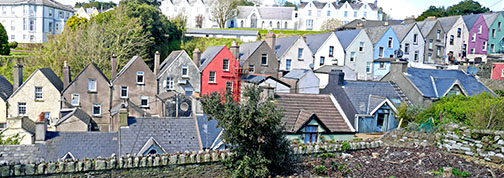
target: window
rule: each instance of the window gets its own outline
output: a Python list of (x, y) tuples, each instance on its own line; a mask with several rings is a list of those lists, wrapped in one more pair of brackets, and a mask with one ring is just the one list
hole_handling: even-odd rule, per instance
[(355, 52), (351, 52), (350, 56), (350, 60), (351, 62), (355, 61)]
[(56, 23), (56, 32), (59, 32), (59, 23)]
[(317, 141), (318, 135), (318, 131), (317, 133), (318, 126), (307, 125), (305, 128), (304, 143), (316, 143)]
[(49, 22), (48, 27), (48, 32), (52, 32), (52, 28), (53, 24), (52, 22)]
[(482, 32), (482, 25), (479, 25), (478, 28), (478, 34), (481, 34)]
[(428, 53), (428, 63), (431, 63), (432, 57), (432, 53)]
[(224, 59), (223, 62), (223, 71), (229, 71), (229, 59)]
[(307, 19), (306, 22), (306, 26), (307, 30), (312, 30), (313, 28), (313, 20), (311, 19)]
[(169, 90), (173, 90), (174, 88), (174, 78), (170, 77), (168, 77), (166, 81), (166, 88)]
[(359, 47), (359, 52), (363, 52), (364, 48), (364, 42), (360, 42)]
[(34, 31), (35, 29), (35, 25), (34, 27), (35, 23), (34, 20), (30, 20), (30, 25), (29, 29), (30, 31)]
[(262, 54), (261, 57), (261, 65), (266, 66), (268, 65), (268, 55), (266, 54)]
[(101, 116), (101, 104), (93, 104), (92, 109), (92, 115), (95, 116)]
[(11, 20), (11, 30), (14, 31), (15, 31), (15, 21), (13, 20)]
[(487, 50), (487, 41), (483, 41), (483, 43), (482, 50), (485, 51)]
[(381, 69), (385, 69), (386, 68), (385, 63), (386, 62), (380, 62), (379, 65), (380, 70)]
[(280, 29), (280, 22), (277, 22), (277, 27), (275, 28)]
[(269, 27), (272, 28), (273, 28), (273, 24), (271, 20), (269, 23)]
[(498, 22), (498, 29), (500, 32), (501, 28), (501, 22)]
[(324, 65), (325, 59), (325, 57), (324, 56), (320, 56), (320, 66)]
[(289, 23), (285, 22), (284, 27), (286, 30), (288, 28), (288, 24)]
[(371, 73), (371, 65), (372, 63), (371, 62), (367, 62), (366, 68), (366, 72), (369, 73)]
[(441, 56), (441, 47), (439, 46), (437, 46), (437, 53), (436, 51), (437, 56)]
[(72, 93), (71, 100), (71, 105), (76, 106), (78, 106), (80, 103), (80, 94), (76, 93), (75, 93), (73, 95)]
[(450, 35), (450, 37), (449, 41), (450, 39), (449, 43), (450, 45), (454, 45), (454, 36), (452, 35)]
[(312, 10), (308, 10), (308, 16), (311, 16), (312, 14)]
[(22, 102), (19, 102), (18, 105), (18, 115), (25, 115), (27, 110), (26, 103)]
[(461, 28), (458, 28), (457, 31), (457, 38), (460, 38), (461, 36)]
[(388, 48), (392, 48), (393, 46), (393, 39), (394, 38), (390, 37), (388, 39)]
[(428, 48), (431, 49), (432, 49), (433, 40), (431, 40), (433, 39), (429, 40)]
[(354, 11), (354, 17), (357, 17), (357, 11)]
[(15, 40), (15, 35), (11, 35), (11, 39), (10, 37), (11, 40)]
[(472, 36), (471, 41), (476, 41), (476, 33), (473, 33)]
[(226, 84), (226, 92), (228, 93), (232, 93), (233, 91), (233, 82), (231, 81), (227, 81)]
[(491, 51), (491, 52), (495, 52), (495, 46), (496, 45), (492, 44), (490, 45)]
[(415, 51), (414, 57), (414, 61), (417, 62), (418, 62), (419, 52), (420, 51)]
[(143, 84), (145, 83), (144, 78), (144, 72), (140, 71), (138, 73), (137, 71), (136, 82), (138, 84)]
[(470, 50), (471, 54), (475, 54), (475, 48), (471, 48), (471, 52)]
[(286, 59), (286, 71), (290, 71), (291, 67), (291, 59)]
[(379, 58), (383, 58), (384, 56), (384, 47), (379, 47)]
[(417, 44), (418, 36), (418, 34), (414, 34), (413, 39), (413, 43), (416, 44)]
[(496, 30), (494, 29), (492, 29), (492, 38), (495, 38), (495, 34)]
[[(48, 112), (44, 112), (44, 119), (50, 121), (50, 113)], [(47, 122), (48, 125), (50, 125), (50, 122)]]
[(329, 46), (329, 52), (328, 56), (331, 57), (333, 57), (334, 50), (334, 46)]
[(51, 18), (53, 14), (52, 15), (52, 10), (50, 9), (48, 13), (48, 14)]
[(214, 71), (210, 71), (209, 74), (209, 83), (216, 83), (216, 72)]
[(303, 60), (303, 48), (298, 48), (298, 60)]
[(363, 16), (366, 17), (367, 17), (367, 12), (363, 12)]
[(61, 12), (60, 10), (58, 18), (59, 17), (60, 18), (64, 18), (62, 10)]
[(97, 79), (88, 79), (88, 91), (91, 92), (95, 92), (97, 91), (96, 80)]
[(254, 73), (255, 71), (255, 66), (253, 65), (249, 65), (249, 71), (250, 73)]
[(502, 69), (501, 73), (501, 77), (504, 77), (504, 69)]
[(405, 43), (404, 53), (407, 54), (409, 54), (409, 48), (410, 44), (409, 43)]
[(181, 73), (182, 71), (182, 77), (188, 77), (188, 65), (183, 65), (182, 68)]
[(348, 12), (346, 11), (344, 11), (344, 17), (348, 17)]
[(120, 98), (128, 98), (128, 87), (126, 86), (121, 86), (120, 91)]
[(438, 30), (437, 29), (436, 38), (438, 40), (440, 40), (440, 32), (442, 31)]
[(43, 98), (43, 94), (42, 87), (35, 87), (35, 100), (42, 100)]
[(328, 18), (329, 17), (331, 13), (329, 12), (332, 12), (328, 10), (327, 13)]
[(317, 16), (320, 17), (321, 15), (321, 10), (318, 10), (317, 12)]
[(141, 96), (140, 99), (140, 106), (144, 108), (149, 107), (149, 97), (147, 96)]

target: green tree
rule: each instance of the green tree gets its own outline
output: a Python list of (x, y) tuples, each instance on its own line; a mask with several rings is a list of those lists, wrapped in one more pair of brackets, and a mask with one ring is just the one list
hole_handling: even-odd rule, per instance
[(343, 23), (339, 20), (335, 18), (330, 18), (332, 19), (329, 19), (323, 22), (321, 28), (322, 31), (333, 31), (342, 26), (343, 26)]
[(19, 134), (16, 134), (12, 136), (10, 136), (6, 138), (5, 139), (3, 133), (7, 130), (3, 130), (1, 131), (0, 132), (0, 145), (18, 145), (20, 144), (23, 137), (20, 137)]
[(238, 0), (237, 2), (237, 6), (254, 6), (254, 3), (246, 0)]
[(84, 18), (80, 18), (74, 15), (75, 16), (72, 16), (67, 20), (66, 25), (72, 29), (73, 30), (74, 30), (82, 25), (83, 25), (87, 24), (88, 20), (89, 19)]
[(213, 93), (203, 96), (202, 102), (204, 111), (210, 115), (210, 117), (216, 119), (219, 125), (224, 131), (222, 138), (226, 145), (229, 145), (234, 153), (225, 163), (232, 172), (233, 177), (265, 177), (280, 173), (290, 166), (288, 164), (291, 159), (291, 154), (288, 142), (283, 135), (281, 124), (282, 113), (275, 106), (271, 98), (265, 99), (261, 97), (262, 90), (256, 86), (252, 86), (245, 89), (242, 100), (247, 100), (239, 103), (234, 100), (235, 99), (229, 92), (223, 96), (217, 93)]
[(10, 53), (10, 48), (8, 44), (8, 37), (7, 33), (2, 24), (0, 24), (0, 55), (9, 55)]
[(447, 16), (460, 15), (476, 14), (480, 13), (484, 13), (489, 11), (489, 8), (485, 7), (484, 7), (478, 2), (471, 0), (463, 0), (456, 4), (447, 8), (442, 7), (431, 6), (425, 11), (417, 18), (417, 21), (421, 21), (430, 16), (443, 17)]
[(442, 7), (430, 6), (427, 10), (422, 13), (416, 20), (418, 21), (422, 21), (428, 17), (430, 16), (443, 17), (447, 16), (446, 13), (446, 11), (444, 7)]

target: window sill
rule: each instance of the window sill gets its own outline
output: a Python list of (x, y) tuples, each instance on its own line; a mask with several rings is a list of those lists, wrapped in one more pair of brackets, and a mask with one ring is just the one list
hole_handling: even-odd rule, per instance
[(187, 76), (183, 76), (185, 75), (181, 76), (181, 78), (188, 79), (191, 77)]
[(265, 64), (261, 64), (261, 66), (267, 67), (269, 65)]
[(136, 85), (145, 85), (145, 83), (136, 83)]
[(101, 117), (103, 116), (101, 115), (92, 115), (92, 117), (102, 118)]
[(76, 107), (80, 107), (80, 104), (74, 105), (75, 104), (71, 104), (71, 106)]
[(298, 61), (304, 61), (304, 59), (298, 59)]
[(44, 102), (44, 100), (42, 99), (36, 99), (33, 101), (38, 102)]
[(88, 91), (88, 93), (93, 94), (97, 93), (97, 91)]
[(130, 97), (120, 97), (120, 99), (128, 99)]
[(208, 82), (208, 84), (217, 84), (217, 82)]

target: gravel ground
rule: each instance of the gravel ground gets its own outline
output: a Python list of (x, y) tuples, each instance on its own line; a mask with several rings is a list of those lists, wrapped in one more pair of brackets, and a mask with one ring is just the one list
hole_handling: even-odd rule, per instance
[(451, 167), (470, 174), (466, 177), (504, 177), (504, 170), (491, 168), (484, 165), (474, 163), (452, 154), (444, 152), (434, 147), (403, 148), (391, 147), (381, 147), (383, 148), (370, 149), (351, 153), (347, 155), (339, 156), (331, 158), (322, 158), (322, 154), (317, 158), (314, 156), (306, 157), (302, 163), (298, 164), (296, 170), (301, 170), (293, 176), (304, 177), (315, 177), (319, 176), (330, 177), (378, 177), (382, 178), (397, 177), (442, 177), (438, 174), (434, 173), (444, 167)]

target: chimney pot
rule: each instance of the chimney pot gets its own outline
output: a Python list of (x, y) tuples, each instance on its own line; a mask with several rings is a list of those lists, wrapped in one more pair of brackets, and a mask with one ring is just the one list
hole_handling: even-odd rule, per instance
[(155, 52), (154, 63), (154, 75), (155, 73), (156, 77), (159, 72), (160, 68), (159, 69), (160, 65), (160, 52), (158, 51)]
[(199, 68), (201, 64), (201, 52), (197, 47), (193, 52), (193, 61), (196, 65)]
[(62, 70), (63, 74), (63, 80), (64, 88), (68, 87), (69, 83), (70, 85), (71, 79), (70, 66), (69, 68), (67, 61), (64, 61), (63, 72)]
[(111, 58), (111, 80), (112, 80), (116, 77), (117, 67), (117, 57), (114, 53)]

